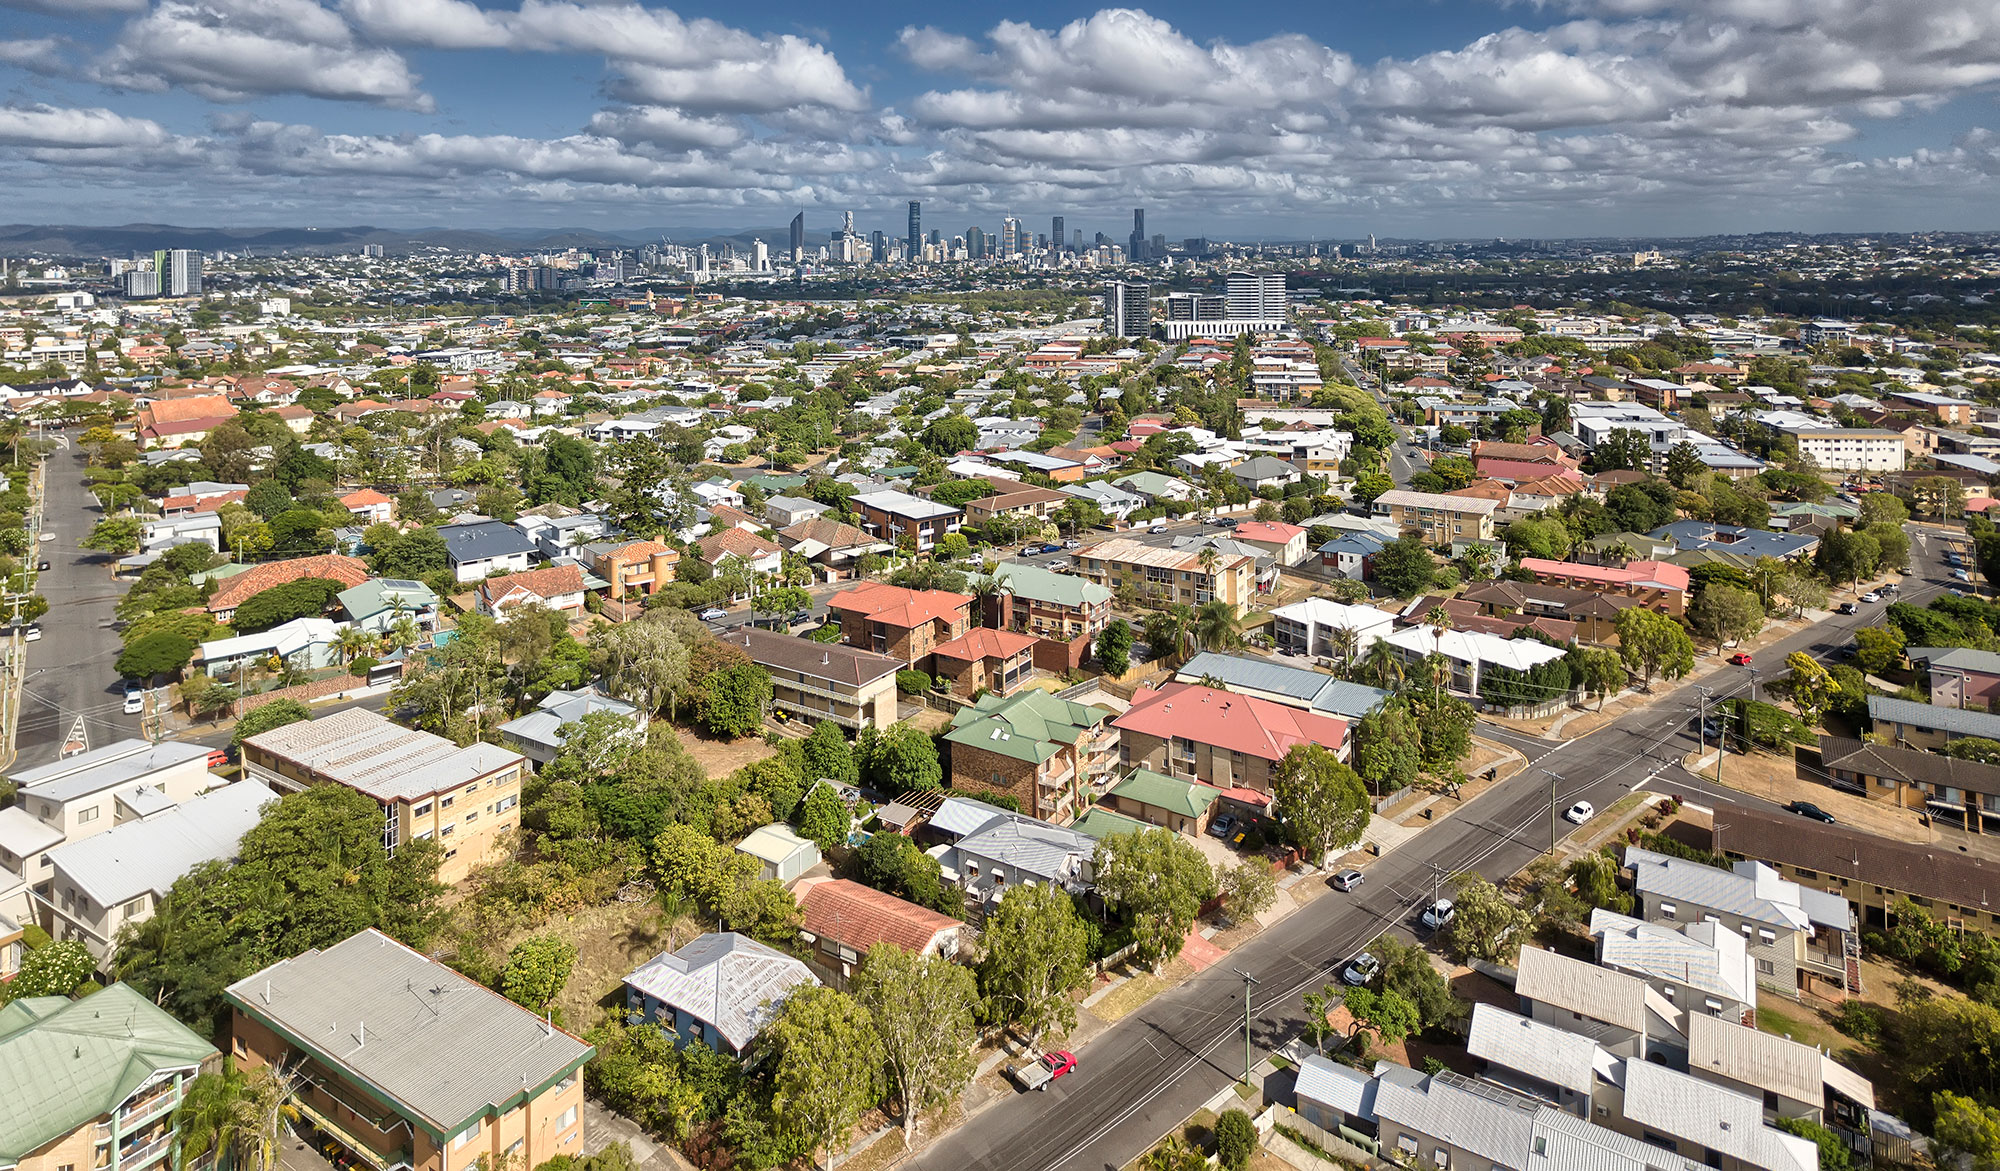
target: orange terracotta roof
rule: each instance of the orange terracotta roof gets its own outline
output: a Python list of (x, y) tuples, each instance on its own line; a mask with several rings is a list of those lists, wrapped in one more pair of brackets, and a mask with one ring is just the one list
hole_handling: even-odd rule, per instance
[(340, 503), (351, 511), (360, 508), (393, 503), (393, 499), (373, 489), (361, 489), (338, 498)]
[(939, 933), (959, 928), (959, 920), (850, 880), (814, 878), (800, 882), (796, 891), (804, 914), (803, 929), (815, 936), (830, 939), (862, 952), (877, 943), (886, 942), (912, 953), (922, 953)]
[(745, 560), (755, 560), (782, 551), (781, 547), (740, 528), (731, 527), (704, 537), (697, 543), (702, 552), (704, 560), (713, 563), (722, 556), (733, 555)]
[(937, 590), (914, 590), (877, 582), (868, 582), (854, 589), (837, 594), (827, 602), (830, 609), (857, 612), (877, 621), (901, 628), (913, 628), (929, 621), (951, 621), (974, 600), (973, 596)]
[(937, 655), (956, 660), (969, 661), (991, 658), (1006, 659), (1032, 649), (1038, 639), (1034, 636), (1022, 633), (986, 628), (976, 628), (962, 636), (934, 648)]
[(239, 574), (223, 579), (218, 589), (208, 602), (208, 610), (213, 613), (232, 611), (245, 600), (266, 589), (310, 578), (335, 580), (350, 588), (368, 580), (370, 576), (367, 566), (360, 559), (338, 554), (327, 554), (256, 565)]
[(545, 567), (485, 580), (479, 583), (477, 594), (490, 605), (518, 589), (542, 598), (551, 598), (565, 594), (579, 593), (585, 588), (581, 567), (571, 564)]

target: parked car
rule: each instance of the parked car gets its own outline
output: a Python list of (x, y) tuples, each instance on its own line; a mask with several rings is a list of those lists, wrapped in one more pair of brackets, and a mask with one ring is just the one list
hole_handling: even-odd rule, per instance
[(1364, 881), (1365, 877), (1362, 872), (1350, 868), (1341, 870), (1332, 875), (1330, 882), (1335, 889), (1342, 891), (1352, 891)]
[(1219, 517), (1215, 521), (1216, 526), (1228, 529), (1234, 529), (1240, 523), (1236, 518), (1228, 517)]
[(727, 617), (726, 611), (716, 607), (710, 607), (700, 612), (699, 618), (704, 621), (718, 621)]
[(1058, 557), (1048, 562), (1046, 567), (1051, 570), (1061, 570), (1069, 568), (1070, 564), (1068, 558)]
[(1858, 606), (1853, 602), (1842, 602), (1836, 608), (1836, 613), (1844, 615), (1853, 615), (1858, 613)]
[(1075, 549), (1082, 547), (1082, 541), (1072, 538), (1064, 541), (1062, 546), (1066, 549)]
[(1952, 579), (1963, 582), (1971, 582), (1970, 573), (1963, 569), (1957, 569), (1952, 572)]
[(1882, 600), (1882, 596), (1880, 592), (1876, 591), (1871, 591), (1862, 595), (1860, 601), (1864, 603), (1875, 603)]
[(51, 532), (44, 532), (39, 535), (38, 541), (43, 542), (51, 542), (55, 540), (55, 534)]
[(210, 750), (207, 756), (205, 767), (211, 770), (225, 766), (228, 762), (228, 753), (226, 749), (218, 748)]
[(50, 571), (52, 567), (52, 563), (47, 560), (41, 560), (37, 567), (39, 572), (46, 572)]
[(1365, 985), (1380, 972), (1382, 965), (1380, 960), (1371, 953), (1363, 951), (1353, 959), (1342, 972), (1342, 979), (1345, 983), (1356, 986)]
[(42, 636), (42, 631), (38, 624), (29, 624), (23, 628), (22, 632), (24, 641), (31, 642), (40, 640)]
[(1232, 815), (1224, 814), (1213, 819), (1210, 823), (1207, 830), (1210, 836), (1223, 840), (1227, 840), (1236, 826), (1236, 818)]
[(144, 711), (145, 689), (140, 681), (127, 679), (124, 683), (122, 710), (124, 714), (140, 714)]
[(1061, 552), (1063, 548), (1062, 544), (1054, 543), (1042, 543), (1039, 548), (1039, 553), (1052, 553)]
[(1594, 814), (1594, 807), (1589, 801), (1578, 801), (1565, 811), (1564, 818), (1574, 824), (1581, 825), (1587, 822)]
[(1751, 665), (1753, 660), (1751, 654), (1744, 652), (1738, 652), (1729, 657), (1727, 661), (1731, 664), (1746, 667)]
[(1146, 531), (1152, 535), (1158, 535), (1165, 534), (1168, 530), (1168, 526), (1164, 524), (1153, 524)]
[(1455, 915), (1455, 905), (1451, 899), (1439, 898), (1426, 907), (1421, 916), (1421, 922), (1427, 929), (1438, 930), (1449, 924)]
[(1828, 824), (1836, 824), (1836, 819), (1812, 802), (1802, 801), (1792, 801), (1786, 806), (1787, 810), (1799, 815)]
[(1076, 1069), (1077, 1061), (1073, 1054), (1065, 1051), (1049, 1051), (1035, 1061), (1010, 1068), (1008, 1075), (1025, 1090), (1045, 1090), (1050, 1083)]

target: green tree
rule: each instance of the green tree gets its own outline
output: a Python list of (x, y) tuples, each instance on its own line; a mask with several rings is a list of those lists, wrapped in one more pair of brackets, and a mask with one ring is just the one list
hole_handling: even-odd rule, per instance
[(711, 673), (696, 696), (696, 712), (705, 728), (713, 734), (734, 739), (752, 734), (763, 722), (764, 714), (773, 694), (773, 687), (768, 670), (750, 663), (739, 663)]
[(1274, 810), (1290, 841), (1316, 865), (1324, 865), (1327, 853), (1348, 848), (1360, 840), (1370, 818), (1370, 801), (1360, 777), (1326, 748), (1316, 744), (1294, 745), (1278, 766), (1273, 786)]
[(1677, 488), (1687, 488), (1691, 479), (1707, 471), (1707, 467), (1692, 444), (1684, 441), (1670, 448), (1665, 459), (1664, 470), (1665, 478)]
[(1240, 922), (1251, 918), (1275, 904), (1277, 892), (1276, 881), (1269, 864), (1263, 858), (1251, 857), (1231, 867), (1221, 869), (1217, 876), (1219, 891), (1232, 918)]
[(1568, 527), (1552, 514), (1546, 513), (1538, 516), (1526, 517), (1508, 524), (1501, 535), (1510, 550), (1518, 557), (1535, 557), (1557, 561), (1566, 560), (1572, 548), (1573, 538)]
[(1373, 562), (1376, 582), (1382, 589), (1399, 598), (1413, 598), (1430, 587), (1435, 576), (1437, 562), (1419, 537), (1406, 534), (1377, 550)]
[(1962, 1166), (1969, 1160), (1972, 1171), (2000, 1171), (2000, 1109), (1984, 1105), (1974, 1099), (1947, 1090), (1934, 1093), (1931, 1101), (1934, 1117), (1930, 1135), (1934, 1160), (1941, 1166)]
[(829, 988), (807, 985), (792, 990), (768, 1031), (778, 1054), (772, 1081), (771, 1110), (781, 1128), (805, 1141), (810, 1157), (826, 1154), (829, 1167), (836, 1147), (866, 1110), (881, 1100), (880, 1079), (884, 1056), (870, 1013), (847, 994)]
[(1765, 616), (1763, 606), (1755, 593), (1747, 589), (1721, 584), (1711, 584), (1700, 592), (1687, 612), (1688, 621), (1698, 632), (1718, 643), (1742, 640), (1753, 636), (1762, 628)]
[(925, 448), (940, 456), (946, 457), (977, 448), (979, 439), (979, 427), (963, 414), (951, 413), (934, 420), (923, 429), (919, 440)]
[(1851, 1151), (1844, 1139), (1828, 1127), (1805, 1118), (1790, 1118), (1780, 1117), (1772, 1124), (1779, 1130), (1813, 1141), (1818, 1149), (1818, 1171), (1851, 1171), (1854, 1165)]
[(1215, 895), (1217, 887), (1214, 871), (1194, 844), (1170, 830), (1158, 828), (1108, 836), (1097, 843), (1093, 859), (1094, 881), (1099, 894), (1130, 929), (1137, 948), (1136, 959), (1155, 969), (1178, 954), (1203, 902)]
[(801, 835), (815, 842), (823, 852), (831, 850), (846, 840), (850, 817), (846, 806), (832, 785), (816, 784), (801, 805), (798, 827)]
[(943, 787), (943, 771), (936, 745), (928, 734), (914, 725), (898, 723), (883, 734), (864, 729), (862, 741), (857, 744), (857, 757), (860, 761), (864, 778), (871, 786), (891, 795), (914, 791), (926, 791)]
[(1254, 1124), (1246, 1112), (1239, 1109), (1232, 1109), (1223, 1112), (1217, 1119), (1213, 1130), (1220, 1165), (1226, 1171), (1246, 1171), (1258, 1145)]
[(136, 516), (112, 517), (98, 522), (89, 534), (77, 543), (84, 549), (122, 555), (131, 553), (138, 548), (142, 527), (142, 520)]
[(1623, 662), (1617, 653), (1607, 648), (1585, 647), (1577, 651), (1577, 678), (1587, 692), (1597, 697), (1600, 709), (1605, 698), (1616, 693), (1624, 687), (1627, 676)]
[(1129, 670), (1133, 636), (1129, 623), (1122, 617), (1111, 621), (1100, 633), (1095, 646), (1095, 653), (1100, 667), (1105, 674), (1114, 677), (1121, 676)]
[(1620, 640), (1619, 654), (1628, 670), (1638, 674), (1649, 688), (1651, 679), (1657, 672), (1672, 680), (1680, 678), (1693, 668), (1694, 648), (1686, 630), (1674, 619), (1650, 609), (1631, 607), (1620, 613), (1615, 628)]
[(976, 1070), (971, 1050), (977, 1040), (975, 1018), (979, 1005), (976, 981), (968, 968), (943, 955), (915, 956), (889, 943), (878, 943), (870, 949), (854, 979), (853, 996), (868, 1012), (883, 1053), (891, 1087), (900, 1102), (904, 1145), (908, 1149), (922, 1112), (946, 1110), (966, 1088)]
[(1475, 873), (1466, 873), (1457, 879), (1451, 937), (1453, 949), (1461, 959), (1478, 959), (1497, 964), (1511, 964), (1523, 941), (1530, 922), (1529, 914), (1511, 902), (1489, 881)]
[(1363, 716), (1355, 728), (1353, 767), (1377, 795), (1394, 792), (1414, 783), (1422, 767), (1422, 730), (1406, 707), (1385, 705), (1382, 709)]
[(855, 854), (857, 877), (864, 884), (955, 917), (963, 917), (963, 901), (958, 889), (943, 882), (940, 863), (903, 835), (891, 833), (872, 834)]
[(979, 984), (987, 1020), (1011, 1024), (1021, 1031), (1030, 1047), (1038, 1046), (1045, 1032), (1074, 1028), (1076, 1009), (1068, 994), (1088, 983), (1088, 934), (1069, 896), (1055, 885), (1037, 884), (1011, 888), (986, 919), (982, 940), (984, 951), (978, 966)]
[(1855, 522), (1856, 527), (1869, 528), (1877, 524), (1887, 524), (1899, 527), (1909, 519), (1909, 510), (1902, 500), (1889, 492), (1873, 492), (1861, 497), (1858, 517)]
[(312, 718), (310, 709), (300, 701), (287, 698), (268, 701), (251, 710), (238, 721), (231, 738), (232, 746), (240, 747), (245, 739), (293, 723), (307, 721)]
[(1357, 987), (1346, 991), (1344, 1002), (1355, 1023), (1357, 1032), (1364, 1029), (1374, 1032), (1383, 1043), (1394, 1044), (1420, 1029), (1420, 1018), (1416, 1006), (1402, 993), (1387, 989), (1379, 991), (1368, 987)]
[(57, 940), (27, 951), (13, 981), (0, 990), (9, 998), (21, 998), (71, 995), (90, 979), (97, 966), (96, 960), (79, 940)]
[(567, 983), (577, 956), (576, 945), (555, 932), (528, 936), (509, 951), (500, 981), (500, 990), (509, 1000), (538, 1013), (548, 1011)]
[(847, 784), (857, 784), (860, 779), (860, 771), (852, 748), (842, 728), (830, 719), (818, 722), (803, 744), (805, 771), (809, 778), (832, 780)]
[(1830, 582), (1849, 581), (1858, 585), (1858, 580), (1874, 575), (1881, 559), (1881, 547), (1875, 539), (1867, 534), (1849, 531), (1835, 531), (1823, 535), (1814, 555), (1815, 565)]
[(127, 645), (118, 657), (114, 666), (119, 675), (129, 678), (144, 679), (177, 673), (187, 666), (196, 648), (193, 640), (175, 631), (161, 630), (141, 636)]

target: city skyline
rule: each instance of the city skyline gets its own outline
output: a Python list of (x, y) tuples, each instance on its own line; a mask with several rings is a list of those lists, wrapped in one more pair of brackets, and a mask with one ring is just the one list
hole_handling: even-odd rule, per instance
[(1168, 238), (1685, 236), (1738, 230), (1883, 231), (2000, 228), (2000, 210), (1983, 194), (1999, 171), (2000, 8), (1978, 1), (1550, 0), (1532, 5), (1438, 0), (1418, 19), (1365, 7), (1223, 13), (1183, 2), (1093, 11), (1033, 4), (975, 18), (904, 3), (849, 13), (777, 5), (744, 28), (739, 10), (540, 0), (484, 7), (461, 0), (0, 0), (11, 12), (0, 48), (0, 148), (16, 222), (396, 223), (604, 228), (649, 223), (779, 223), (803, 206), (812, 221), (863, 208), (891, 238), (908, 239), (892, 210), (915, 200), (934, 224), (991, 225), (1008, 215), (1081, 224), (1124, 240), (1118, 221), (1143, 205)]

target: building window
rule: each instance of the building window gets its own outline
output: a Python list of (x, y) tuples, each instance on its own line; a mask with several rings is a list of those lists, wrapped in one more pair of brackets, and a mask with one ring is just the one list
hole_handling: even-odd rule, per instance
[(433, 804), (427, 801), (425, 804), (415, 807), (412, 811), (413, 817), (422, 817), (430, 815), (433, 809)]
[(455, 823), (445, 825), (439, 832), (439, 837), (448, 837), (453, 835), (455, 831)]
[(1409, 1155), (1414, 1156), (1418, 1149), (1418, 1140), (1413, 1136), (1405, 1134), (1398, 1136), (1397, 1143), (1398, 1149)]
[(556, 1124), (557, 1130), (566, 1129), (576, 1122), (578, 1114), (578, 1107), (573, 1105), (558, 1117)]
[(1766, 959), (1760, 958), (1755, 961), (1759, 975), (1775, 975), (1775, 967), (1773, 961)]
[(97, 820), (100, 814), (100, 807), (93, 806), (79, 810), (77, 818), (79, 823), (85, 823)]
[(1759, 941), (1764, 944), (1771, 944), (1775, 943), (1775, 933), (1767, 929), (1758, 929), (1758, 935)]
[(438, 801), (440, 810), (452, 808), (455, 802), (455, 797), (447, 796)]
[(1661, 903), (1659, 907), (1660, 913), (1663, 918), (1671, 920), (1675, 918), (1677, 908), (1676, 904), (1668, 903)]
[(457, 1136), (452, 1141), (452, 1150), (462, 1150), (466, 1145), (480, 1134), (482, 1124), (476, 1120), (471, 1127)]

